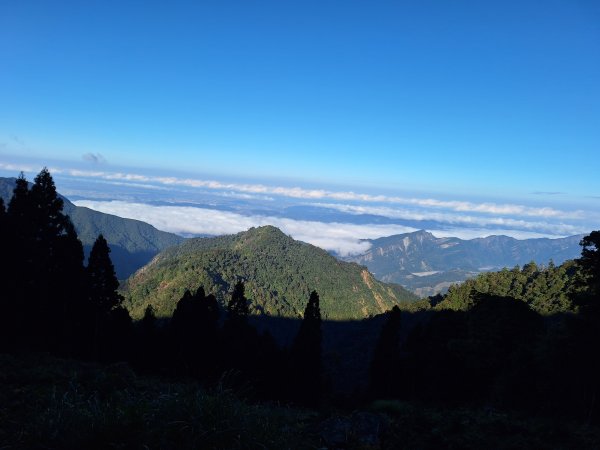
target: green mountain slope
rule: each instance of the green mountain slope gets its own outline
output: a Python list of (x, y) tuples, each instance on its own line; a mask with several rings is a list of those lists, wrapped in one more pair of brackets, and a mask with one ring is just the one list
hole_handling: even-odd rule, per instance
[[(126, 219), (92, 210), (88, 208), (76, 206), (63, 196), (61, 196), (64, 202), (63, 212), (70, 216), (87, 255), (98, 235), (103, 234), (111, 249), (111, 258), (114, 264), (117, 275), (120, 279), (125, 279), (148, 262), (157, 254), (164, 249), (182, 242), (184, 238), (174, 234), (158, 230), (151, 225), (141, 221), (130, 219)], [(0, 178), (0, 195), (7, 206), (12, 194), (16, 178)]]
[(228, 236), (190, 239), (178, 246), (170, 248), (159, 254), (148, 264), (127, 280), (124, 291), (132, 317), (139, 318), (148, 304), (152, 304), (159, 316), (170, 316), (185, 290), (203, 285), (208, 293), (214, 293), (223, 305), (228, 298), (228, 292), (237, 280), (242, 279), (246, 284), (246, 296), (252, 300), (251, 311), (256, 314), (266, 314), (285, 317), (301, 317), (310, 293), (314, 289), (320, 294), (322, 315), (326, 318), (337, 320), (362, 318), (385, 311), (397, 304), (416, 300), (415, 296), (398, 285), (386, 284), (378, 281), (362, 266), (337, 260), (325, 251), (311, 245), (294, 240), (271, 225)]

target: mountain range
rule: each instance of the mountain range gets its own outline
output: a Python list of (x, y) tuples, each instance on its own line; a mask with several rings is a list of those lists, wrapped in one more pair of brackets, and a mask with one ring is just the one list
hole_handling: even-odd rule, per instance
[(580, 256), (581, 249), (579, 243), (584, 235), (579, 235), (555, 239), (544, 238), (519, 240), (505, 236), (494, 236), (465, 240), (454, 237), (445, 237), (439, 238), (424, 230), (365, 241), (371, 244), (369, 251), (343, 259), (365, 265), (380, 281), (398, 283), (422, 297), (445, 291), (451, 284), (463, 281), (485, 271), (499, 270), (505, 267), (512, 267), (534, 261), (538, 264), (548, 264), (550, 260), (557, 264)]
[[(60, 195), (64, 203), (63, 212), (70, 216), (78, 235), (84, 247), (86, 258), (98, 235), (102, 234), (109, 244), (111, 251), (111, 256), (118, 278), (123, 280), (151, 260), (157, 253), (166, 248), (181, 243), (185, 238), (174, 234), (158, 230), (151, 225), (141, 221), (123, 218), (116, 216), (95, 211), (88, 208), (76, 206), (65, 197)], [(0, 177), (0, 196), (7, 206), (12, 196), (16, 179)]]
[(202, 284), (207, 293), (214, 293), (222, 306), (226, 304), (234, 284), (240, 280), (245, 281), (246, 295), (251, 301), (250, 308), (252, 313), (301, 319), (311, 291), (316, 290), (320, 296), (321, 311), (324, 318), (335, 320), (360, 319), (387, 311), (394, 306), (414, 302), (418, 298), (397, 284), (387, 284), (375, 279), (367, 269), (354, 263), (340, 261), (326, 251), (312, 245), (292, 239), (273, 226), (262, 226), (238, 234), (217, 237), (188, 239), (180, 245), (169, 248), (160, 253), (148, 264), (126, 281), (123, 291), (133, 318), (141, 317), (147, 305), (152, 305), (158, 316), (170, 316), (186, 289), (195, 290)]
[[(555, 239), (529, 239), (519, 240), (505, 236), (492, 236), (467, 240), (451, 237), (438, 238), (428, 232), (422, 231), (396, 235), (363, 241), (370, 244), (369, 250), (361, 254), (338, 258), (348, 262), (354, 262), (364, 266), (381, 282), (399, 284), (421, 297), (443, 292), (452, 284), (461, 282), (482, 272), (522, 265), (534, 260), (537, 264), (546, 264), (551, 260), (557, 264), (579, 256), (581, 235)], [(126, 219), (75, 205), (65, 197), (61, 196), (64, 202), (64, 212), (70, 216), (87, 255), (98, 234), (103, 234), (111, 247), (111, 257), (119, 279), (124, 280), (146, 264), (160, 252), (172, 246), (183, 243), (186, 239), (175, 234), (162, 231), (142, 221)], [(16, 178), (0, 178), (0, 196), (7, 205), (11, 197)], [(223, 237), (216, 240), (194, 241), (189, 248), (207, 246), (229, 237)]]

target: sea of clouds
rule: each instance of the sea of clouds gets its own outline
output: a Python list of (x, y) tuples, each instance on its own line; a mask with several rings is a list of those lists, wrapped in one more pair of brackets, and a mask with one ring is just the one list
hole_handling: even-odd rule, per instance
[[(589, 224), (600, 222), (600, 216), (594, 211), (537, 204), (533, 205), (513, 202), (479, 202), (471, 200), (365, 193), (348, 190), (320, 189), (260, 183), (245, 183), (224, 181), (185, 176), (164, 176), (125, 171), (94, 170), (75, 168), (50, 167), (60, 190), (77, 205), (122, 217), (140, 220), (151, 224), (159, 229), (186, 236), (231, 234), (264, 225), (274, 225), (292, 237), (344, 256), (365, 252), (372, 245), (365, 240), (424, 229), (438, 236), (453, 236), (467, 239), (502, 234), (517, 238), (560, 237), (587, 233), (593, 229)], [(29, 170), (34, 173), (35, 168), (0, 162), (0, 169), (7, 171)], [(290, 213), (290, 207), (295, 207), (294, 214)], [(302, 211), (311, 211), (305, 217)]]

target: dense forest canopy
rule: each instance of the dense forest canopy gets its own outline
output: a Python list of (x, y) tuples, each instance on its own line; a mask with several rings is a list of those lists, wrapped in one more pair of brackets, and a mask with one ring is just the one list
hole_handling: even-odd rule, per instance
[(244, 280), (253, 301), (249, 307), (252, 313), (294, 318), (301, 317), (308, 297), (313, 290), (317, 290), (321, 298), (321, 309), (325, 318), (339, 320), (359, 319), (384, 312), (399, 304), (409, 307), (418, 298), (398, 285), (382, 283), (374, 278), (363, 266), (338, 260), (325, 251), (314, 246), (294, 240), (275, 227), (267, 226), (228, 236), (190, 239), (180, 245), (169, 248), (158, 255), (147, 265), (127, 280), (123, 290), (133, 317), (140, 318), (147, 304), (151, 304), (159, 316), (170, 317), (176, 303), (186, 289), (194, 290), (200, 283), (224, 305), (237, 280)]

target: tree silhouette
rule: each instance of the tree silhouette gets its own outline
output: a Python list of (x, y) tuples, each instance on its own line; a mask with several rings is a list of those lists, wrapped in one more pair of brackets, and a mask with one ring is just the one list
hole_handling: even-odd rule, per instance
[(586, 388), (586, 396), (589, 400), (585, 406), (587, 419), (591, 420), (599, 416), (598, 409), (596, 405), (599, 394), (600, 360), (598, 353), (600, 346), (600, 231), (592, 231), (589, 235), (584, 237), (580, 243), (582, 247), (582, 255), (577, 261), (581, 268), (582, 280), (580, 280), (581, 290), (575, 294), (575, 301), (578, 305), (582, 314), (575, 320), (571, 321), (570, 325), (576, 342), (574, 349), (578, 356), (578, 360), (582, 363), (580, 384)]
[(64, 203), (57, 193), (54, 181), (47, 168), (43, 168), (35, 178), (34, 183), (30, 191), (29, 195), (33, 211), (33, 223), (35, 227), (34, 232), (39, 241), (47, 245), (51, 245), (53, 240), (65, 232), (67, 224), (70, 220), (62, 212)]
[(217, 328), (219, 315), (217, 301), (213, 294), (206, 297), (204, 289), (201, 285), (193, 295), (187, 289), (177, 305), (172, 317), (170, 326), (175, 350), (176, 364), (185, 372), (191, 375), (202, 377), (215, 374), (215, 360), (216, 356), (215, 349), (217, 337)]
[(10, 217), (12, 224), (13, 232), (19, 237), (24, 238), (28, 233), (31, 227), (31, 220), (33, 216), (31, 204), (29, 196), (29, 185), (22, 171), (15, 183), (13, 194), (9, 202), (7, 211)]
[(20, 346), (32, 349), (71, 352), (69, 342), (73, 340), (75, 323), (74, 308), (82, 289), (83, 250), (69, 218), (62, 213), (63, 201), (58, 195), (52, 177), (45, 167), (36, 177), (31, 190), (22, 172), (17, 179), (6, 215), (6, 223), (10, 236), (5, 249), (7, 258), (12, 262), (5, 272), (7, 282), (6, 293), (12, 304), (10, 311), (12, 326), (11, 333)]
[(399, 335), (401, 323), (401, 313), (398, 306), (394, 306), (392, 310), (388, 312), (386, 320), (383, 326), (373, 354), (373, 357), (370, 368), (370, 387), (371, 395), (381, 398), (386, 397), (398, 397), (401, 379), (400, 374), (400, 348)]
[(102, 314), (107, 313), (117, 306), (121, 305), (123, 298), (118, 292), (119, 283), (111, 260), (109, 255), (110, 249), (104, 237), (101, 233), (96, 240), (90, 252), (87, 269), (90, 299), (95, 308)]
[(34, 238), (32, 230), (32, 209), (29, 197), (29, 186), (22, 171), (15, 183), (13, 194), (9, 202), (7, 210), (7, 226), (10, 230), (10, 237), (7, 241), (6, 256), (11, 262), (7, 267), (6, 278), (8, 291), (6, 297), (17, 306), (13, 318), (19, 330), (21, 319), (19, 309), (24, 306), (26, 302), (25, 297), (29, 295), (33, 286), (32, 278), (36, 272), (33, 270), (32, 263), (34, 259)]
[(587, 312), (596, 316), (600, 315), (600, 231), (592, 231), (589, 235), (584, 237), (579, 244), (582, 246), (582, 254), (578, 261), (582, 269), (585, 284), (587, 291), (580, 299), (579, 303)]
[(117, 291), (119, 285), (112, 262), (109, 255), (110, 249), (104, 237), (100, 234), (91, 249), (87, 269), (87, 285), (90, 304), (94, 312), (93, 353), (93, 357), (97, 359), (121, 359), (125, 353), (124, 346), (129, 342), (127, 338), (131, 333), (131, 319), (126, 309), (121, 306), (123, 298)]
[(137, 323), (137, 340), (136, 338), (137, 349), (134, 355), (134, 361), (138, 368), (146, 371), (159, 368), (162, 363), (163, 356), (162, 352), (161, 341), (158, 329), (158, 322), (152, 305), (147, 305), (143, 318)]
[(316, 291), (312, 291), (305, 310), (303, 319), (290, 351), (290, 361), (289, 365), (290, 371), (291, 390), (290, 394), (293, 401), (315, 407), (320, 401), (322, 390), (322, 341), (321, 316), (319, 302), (319, 296)]
[(6, 259), (12, 257), (9, 250), (9, 243), (12, 239), (8, 222), (8, 215), (2, 198), (0, 196), (0, 247), (4, 252), (0, 269), (0, 282), (2, 286), (0, 298), (0, 308), (3, 312), (0, 316), (0, 352), (10, 350), (13, 330), (11, 324), (15, 322), (14, 309), (14, 304), (15, 300), (13, 297), (12, 286), (9, 285), (9, 275), (11, 263), (10, 259)]
[(249, 313), (249, 303), (245, 295), (245, 289), (243, 281), (238, 281), (235, 285), (229, 302), (227, 308), (230, 319), (236, 321), (238, 320), (245, 321)]
[(230, 378), (229, 382), (235, 387), (240, 387), (256, 376), (258, 362), (257, 355), (259, 351), (259, 337), (255, 328), (248, 324), (249, 306), (250, 300), (246, 298), (244, 285), (243, 281), (238, 281), (235, 285), (227, 306), (227, 316), (222, 328), (222, 340), (223, 348), (221, 352), (221, 365), (223, 370), (229, 372)]
[(87, 351), (89, 331), (93, 320), (93, 311), (85, 297), (87, 290), (84, 264), (84, 254), (83, 247), (70, 220), (66, 220), (64, 227), (65, 231), (56, 241), (53, 251), (57, 262), (52, 271), (49, 285), (54, 293), (51, 308), (55, 313), (53, 319), (59, 331), (59, 352), (68, 356), (84, 355)]

